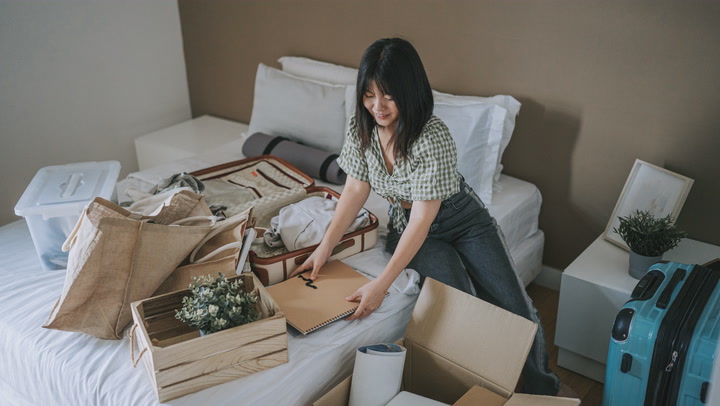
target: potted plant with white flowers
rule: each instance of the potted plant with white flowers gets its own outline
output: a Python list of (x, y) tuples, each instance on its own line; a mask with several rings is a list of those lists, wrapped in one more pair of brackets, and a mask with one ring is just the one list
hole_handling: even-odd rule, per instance
[(182, 308), (176, 311), (176, 318), (199, 330), (202, 335), (208, 334), (260, 320), (261, 314), (256, 305), (258, 298), (257, 292), (246, 292), (241, 278), (230, 281), (221, 273), (216, 279), (210, 276), (192, 277), (193, 282), (189, 285), (192, 295), (183, 297)]
[(677, 230), (671, 216), (657, 218), (648, 211), (637, 210), (626, 217), (619, 217), (619, 226), (613, 229), (620, 236), (630, 249), (629, 272), (632, 277), (639, 279), (646, 273), (651, 265), (662, 260), (664, 253), (676, 247), (682, 239), (686, 237), (687, 233)]

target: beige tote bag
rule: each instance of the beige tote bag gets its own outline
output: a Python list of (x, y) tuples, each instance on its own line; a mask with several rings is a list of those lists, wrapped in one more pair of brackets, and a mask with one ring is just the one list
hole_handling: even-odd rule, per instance
[(137, 300), (148, 298), (193, 250), (211, 230), (215, 220), (202, 196), (188, 191), (181, 191), (172, 197), (169, 204), (154, 217), (143, 217), (128, 211), (105, 199), (97, 198), (88, 204), (62, 249), (70, 251), (64, 288), (44, 327), (59, 330), (81, 332), (105, 339), (120, 339), (124, 328), (131, 320), (130, 303)]
[(213, 228), (191, 253), (188, 259), (188, 263), (174, 270), (152, 296), (187, 289), (189, 284), (192, 283), (192, 277), (206, 276), (217, 277), (219, 273), (229, 278), (236, 275), (237, 268), (243, 265), (238, 263), (246, 227), (250, 219), (252, 208), (250, 208), (223, 221), (218, 221)]

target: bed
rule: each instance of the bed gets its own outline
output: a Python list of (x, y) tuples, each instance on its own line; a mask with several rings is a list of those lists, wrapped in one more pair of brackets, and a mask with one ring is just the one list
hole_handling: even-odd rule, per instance
[[(15, 405), (152, 405), (159, 403), (144, 367), (132, 368), (130, 339), (104, 340), (83, 334), (50, 330), (41, 328), (63, 287), (64, 271), (42, 271), (25, 220), (20, 220), (0, 227), (0, 277), (4, 282), (4, 291), (0, 298), (0, 306), (3, 310), (0, 320), (0, 395), (5, 403)], [(355, 349), (360, 346), (380, 342), (393, 342), (402, 337), (419, 291), (417, 273), (407, 269), (395, 282), (383, 305), (366, 319), (349, 322), (339, 321), (306, 336), (288, 330), (289, 363), (170, 401), (170, 405), (210, 404), (215, 405), (302, 405), (311, 403), (351, 373)], [(537, 225), (542, 200), (539, 190), (533, 184), (499, 173), (499, 157), (494, 157), (493, 172), (489, 174), (492, 197), (488, 208), (502, 229), (520, 278), (526, 285), (541, 271), (544, 235)], [(240, 148), (243, 140), (239, 139), (199, 155), (133, 174), (118, 184), (118, 192), (124, 187), (138, 187), (181, 170), (190, 171), (241, 158)], [(373, 194), (365, 207), (379, 217), (378, 245), (342, 261), (372, 278), (380, 273), (389, 259), (383, 248), (387, 231), (387, 202)], [(316, 180), (316, 184), (342, 191), (342, 187)], [(257, 131), (257, 122), (254, 109), (249, 131)]]
[[(157, 405), (155, 394), (143, 367), (133, 368), (130, 358), (130, 340), (103, 340), (82, 334), (48, 330), (41, 327), (63, 287), (64, 275), (62, 271), (51, 272), (42, 270), (24, 219), (0, 227), (0, 248), (4, 260), (0, 266), (0, 276), (5, 283), (4, 293), (0, 297), (0, 307), (4, 309), (0, 324), (0, 350), (3, 355), (0, 371), (0, 391), (9, 405)], [(289, 335), (289, 363), (231, 382), (171, 401), (170, 405), (191, 405), (201, 403), (220, 405), (255, 404), (308, 404), (324, 393), (349, 374), (352, 368), (352, 356), (356, 347), (373, 342), (393, 342), (402, 336), (418, 292), (412, 276), (406, 276), (397, 282), (381, 308), (364, 321), (337, 322), (307, 336)], [(523, 279), (529, 282), (541, 265), (543, 234), (537, 227), (537, 217), (529, 213), (539, 211), (540, 195), (535, 186), (504, 174), (501, 178), (503, 189), (495, 204), (488, 206), (506, 235), (511, 254)], [(346, 259), (345, 263), (371, 276), (379, 273), (389, 258), (382, 248), (386, 232), (386, 202), (376, 196), (367, 207), (381, 219), (378, 245), (370, 250)]]

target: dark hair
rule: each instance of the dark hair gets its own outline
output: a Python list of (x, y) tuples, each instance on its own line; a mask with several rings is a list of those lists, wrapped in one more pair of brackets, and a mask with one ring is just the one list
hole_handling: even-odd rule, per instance
[(432, 115), (434, 103), (431, 88), (419, 54), (408, 41), (398, 38), (386, 38), (375, 41), (365, 52), (360, 63), (356, 87), (356, 118), (361, 149), (364, 152), (371, 143), (373, 129), (375, 125), (374, 116), (364, 107), (363, 98), (373, 81), (382, 92), (391, 96), (395, 102), (399, 112), (398, 124), (391, 138), (394, 147), (393, 155), (400, 159), (408, 159), (413, 143), (421, 133), (423, 128)]

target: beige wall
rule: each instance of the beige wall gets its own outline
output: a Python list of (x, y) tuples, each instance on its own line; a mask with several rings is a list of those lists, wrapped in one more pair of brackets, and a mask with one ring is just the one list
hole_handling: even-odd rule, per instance
[(208, 114), (248, 122), (251, 114), (254, 76), (259, 62), (279, 67), (276, 61), (282, 55), (304, 56), (356, 67), (365, 48), (378, 37), (401, 36), (413, 42), (423, 59), (433, 88), (448, 92), (477, 95), (511, 94), (523, 103), (514, 136), (504, 158), (506, 173), (536, 183), (545, 197), (540, 224), (546, 235), (545, 264), (563, 269), (604, 229), (636, 157), (696, 179), (678, 222), (692, 238), (720, 244), (719, 188), (720, 122), (717, 111), (720, 101), (720, 1), (638, 1), (514, 0), (510, 1), (370, 0), (361, 2), (330, 0), (199, 1), (179, 0), (193, 116)]
[(86, 0), (63, 1), (45, 0), (24, 1), (0, 0), (0, 175), (0, 225), (19, 220), (13, 209), (39, 169), (47, 166), (89, 161), (117, 160), (122, 164), (121, 178), (138, 169), (133, 141), (136, 137), (189, 119), (191, 115), (177, 2), (172, 0), (141, 1), (135, 0), (121, 2)]

